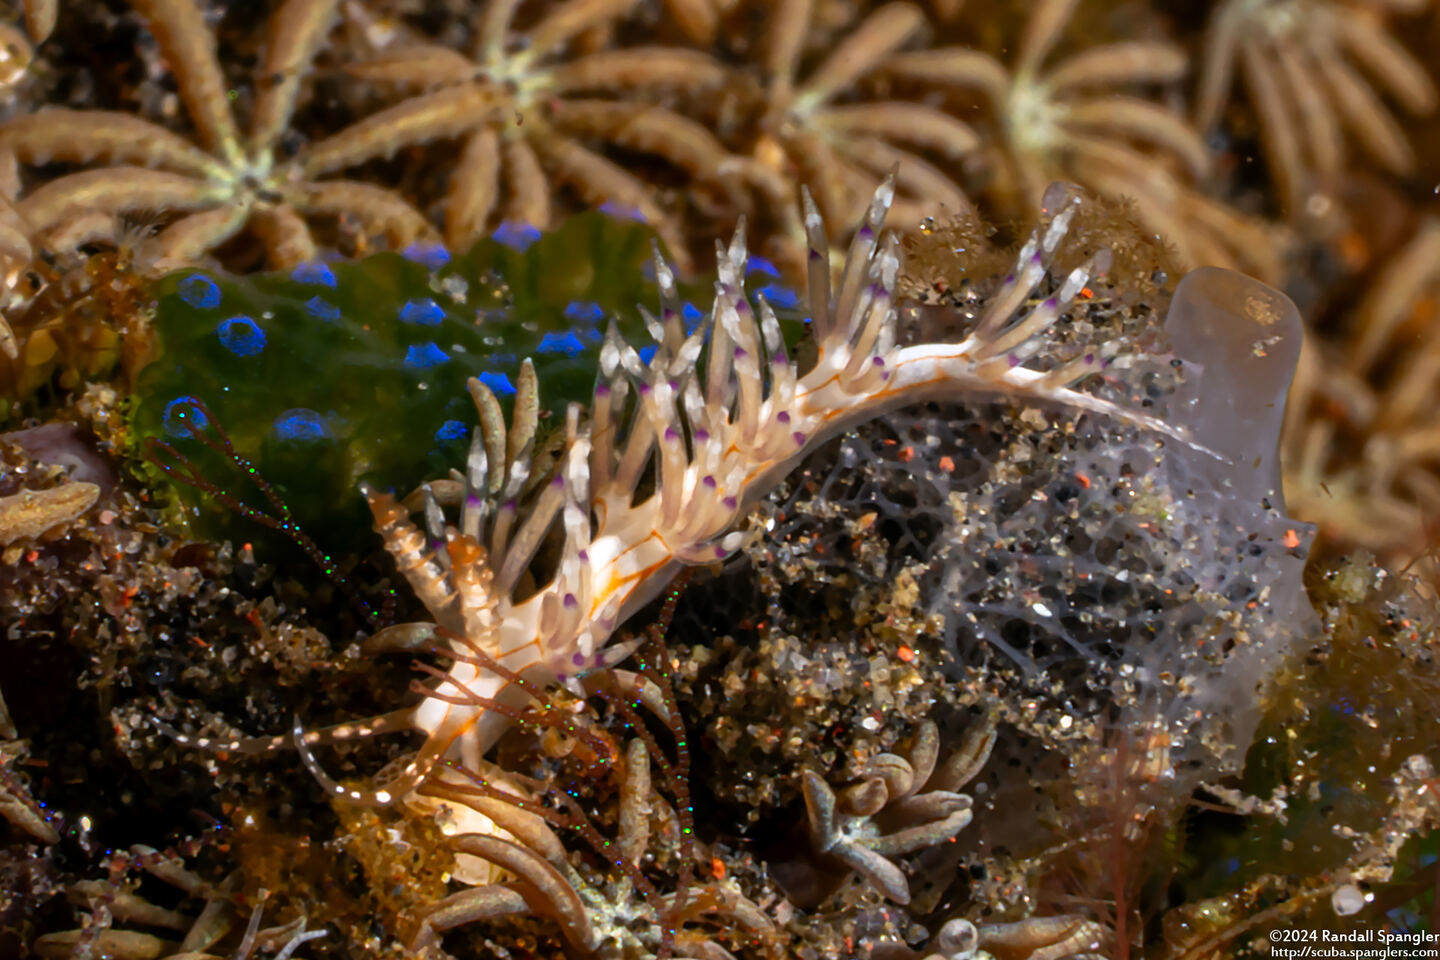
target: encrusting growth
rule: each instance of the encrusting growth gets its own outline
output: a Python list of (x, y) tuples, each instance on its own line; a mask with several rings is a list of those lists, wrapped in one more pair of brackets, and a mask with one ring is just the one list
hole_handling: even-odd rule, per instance
[[(824, 439), (896, 406), (936, 398), (1002, 394), (1055, 403), (1114, 417), (1184, 441), (1182, 434), (1162, 421), (1074, 388), (1109, 362), (1102, 348), (1078, 347), (1060, 357), (1046, 351), (1047, 331), (1106, 263), (1103, 252), (1057, 279), (1052, 294), (1031, 303), (1082, 199), (1062, 184), (1046, 194), (1047, 221), (1022, 247), (1014, 270), (961, 342), (897, 346), (894, 287), (899, 266), (898, 240), (879, 234), (894, 193), (893, 178), (880, 186), (852, 243), (838, 287), (832, 285), (824, 223), (805, 194), (815, 364), (803, 374), (786, 352), (776, 317), (761, 295), (753, 308), (743, 286), (746, 257), (743, 230), (718, 251), (719, 280), (711, 313), (687, 336), (671, 270), (657, 257), (661, 316), (645, 315), (657, 348), (647, 362), (611, 328), (601, 355), (600, 375), (588, 421), (573, 404), (566, 415), (565, 446), (553, 478), (542, 482), (525, 510), (520, 502), (532, 472), (535, 387), (527, 376), (507, 431), (487, 387), (471, 381), (481, 420), (470, 448), (457, 524), (449, 521), (433, 492), (425, 493), (423, 531), (390, 493), (364, 488), (386, 547), (434, 620), (388, 628), (372, 638), (371, 648), (435, 649), (454, 664), (415, 707), (322, 731), (294, 733), (308, 765), (331, 793), (350, 802), (392, 804), (422, 785), (440, 761), (454, 758), (472, 769), (511, 721), (512, 708), (530, 699), (523, 687), (561, 683), (580, 691), (584, 679), (627, 658), (634, 644), (611, 644), (614, 629), (661, 591), (682, 566), (723, 559), (743, 544), (746, 534), (733, 529), (744, 511)], [(368, 790), (345, 788), (326, 777), (308, 751), (323, 742), (411, 730), (425, 734), (425, 745), (393, 780)], [(564, 525), (554, 577), (525, 595), (521, 582), (557, 519)], [(287, 736), (224, 743), (181, 736), (182, 742), (215, 749), (250, 752), (287, 746)], [(654, 490), (637, 500), (637, 488), (651, 476)]]

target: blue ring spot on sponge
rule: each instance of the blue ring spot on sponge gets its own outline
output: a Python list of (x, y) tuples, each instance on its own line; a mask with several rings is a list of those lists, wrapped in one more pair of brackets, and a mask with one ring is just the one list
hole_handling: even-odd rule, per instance
[(609, 216), (618, 220), (642, 223), (648, 222), (644, 213), (638, 208), (611, 201), (607, 201), (600, 206), (599, 210)]
[(406, 259), (424, 266), (431, 271), (438, 271), (448, 264), (451, 258), (450, 252), (441, 244), (415, 242), (404, 248), (401, 252)]
[(763, 257), (751, 255), (746, 260), (746, 275), (758, 273), (778, 279), (780, 274), (774, 263)]
[(478, 374), (478, 379), (495, 394), (499, 396), (513, 395), (517, 392), (514, 385), (505, 373), (486, 371)]
[(553, 332), (546, 332), (536, 349), (537, 353), (560, 353), (572, 358), (585, 351), (585, 346), (574, 332), (557, 333)]
[(316, 411), (306, 408), (294, 408), (285, 411), (275, 418), (272, 425), (272, 430), (277, 439), (284, 441), (312, 442), (326, 440), (331, 436), (330, 431), (322, 416)]
[(576, 300), (569, 303), (564, 309), (563, 313), (566, 318), (575, 321), (587, 321), (591, 323), (597, 323), (604, 318), (604, 310), (596, 301), (580, 301)]
[(421, 369), (431, 368), (449, 360), (449, 356), (432, 341), (421, 344), (413, 344), (408, 347), (405, 360), (406, 365)]
[(249, 357), (257, 355), (264, 350), (267, 342), (266, 334), (250, 316), (238, 315), (220, 322), (216, 327), (215, 331), (222, 345), (236, 355), (243, 357)]
[(793, 309), (799, 306), (799, 296), (795, 290), (781, 284), (769, 284), (757, 290), (758, 294), (763, 295), (772, 307), (783, 309)]
[(683, 305), (682, 312), (682, 317), (684, 321), (686, 333), (693, 333), (703, 319), (705, 315), (701, 310), (692, 303), (687, 302)]
[(311, 261), (296, 265), (291, 272), (291, 280), (297, 284), (318, 285), (336, 288), (337, 282), (333, 272), (327, 264), (317, 261)]
[(438, 444), (443, 445), (463, 439), (468, 431), (466, 426), (462, 421), (451, 419), (444, 422), (434, 435), (434, 439)]
[(307, 313), (311, 316), (322, 321), (331, 322), (337, 321), (341, 316), (340, 308), (318, 295), (306, 302), (305, 307)]
[(218, 306), (221, 300), (221, 292), (217, 284), (207, 276), (196, 274), (185, 278), (178, 283), (177, 292), (181, 299), (188, 305), (197, 309), (212, 309)]
[(541, 237), (541, 232), (536, 226), (516, 221), (505, 221), (491, 234), (491, 238), (497, 242), (518, 251), (524, 251)]
[(190, 438), (197, 432), (208, 428), (208, 419), (198, 406), (198, 399), (192, 395), (184, 395), (173, 399), (165, 406), (162, 417), (162, 424), (167, 434), (179, 438)]
[(417, 298), (406, 302), (399, 311), (399, 320), (403, 323), (425, 326), (439, 326), (445, 318), (444, 310), (431, 298)]

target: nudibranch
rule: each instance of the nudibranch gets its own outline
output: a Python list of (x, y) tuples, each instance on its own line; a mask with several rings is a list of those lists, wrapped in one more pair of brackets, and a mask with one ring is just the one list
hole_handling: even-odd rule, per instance
[[(804, 372), (786, 351), (777, 317), (762, 295), (753, 308), (744, 288), (747, 256), (742, 222), (729, 245), (717, 244), (718, 278), (709, 314), (687, 335), (674, 273), (656, 252), (661, 314), (643, 314), (656, 347), (646, 359), (611, 326), (601, 349), (599, 377), (588, 415), (575, 403), (566, 412), (564, 442), (552, 479), (532, 482), (538, 400), (533, 369), (523, 367), (512, 422), (507, 430), (496, 397), (477, 379), (468, 386), (480, 412), (461, 482), (444, 481), (422, 487), (423, 530), (393, 494), (362, 487), (388, 552), (432, 617), (431, 623), (390, 626), (372, 644), (436, 648), (454, 663), (415, 705), (390, 714), (315, 731), (294, 730), (293, 739), (311, 773), (335, 796), (358, 803), (390, 804), (413, 793), (441, 761), (458, 761), (473, 770), (535, 686), (580, 685), (587, 674), (621, 663), (631, 648), (610, 641), (620, 623), (661, 592), (682, 566), (721, 560), (742, 545), (745, 534), (735, 528), (744, 511), (828, 437), (903, 404), (972, 395), (1011, 395), (1083, 409), (1179, 437), (1175, 427), (1075, 387), (1109, 362), (1099, 350), (1082, 348), (1077, 356), (1053, 357), (1044, 335), (1109, 259), (1103, 252), (1051, 283), (1052, 293), (1035, 299), (1081, 200), (1074, 190), (1059, 184), (1046, 194), (1046, 220), (1022, 247), (1014, 269), (960, 342), (898, 345), (895, 286), (901, 263), (899, 240), (880, 233), (894, 194), (893, 175), (876, 190), (834, 285), (826, 231), (808, 191), (802, 195), (808, 244), (808, 295), (815, 360)], [(421, 732), (426, 742), (395, 777), (366, 791), (342, 786), (324, 774), (311, 749), (324, 742), (402, 731)], [(559, 521), (563, 544), (553, 578), (522, 596), (519, 592), (538, 550)], [(286, 746), (289, 736), (223, 743), (181, 736), (181, 743), (245, 752)], [(459, 500), (458, 523), (447, 519), (442, 502)]]

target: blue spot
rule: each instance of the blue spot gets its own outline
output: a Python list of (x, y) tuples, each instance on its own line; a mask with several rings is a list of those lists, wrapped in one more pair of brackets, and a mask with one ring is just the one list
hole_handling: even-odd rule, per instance
[(685, 328), (687, 333), (693, 333), (704, 318), (704, 313), (692, 303), (686, 302), (682, 309), (682, 317), (685, 323)]
[(417, 298), (409, 301), (402, 306), (399, 315), (400, 322), (425, 326), (439, 326), (445, 318), (444, 310), (431, 298)]
[(639, 348), (638, 355), (642, 362), (648, 365), (656, 354), (658, 346), (653, 344)]
[(433, 271), (439, 270), (448, 264), (451, 258), (450, 252), (441, 244), (413, 243), (402, 250), (402, 254), (405, 258), (422, 265)]
[(322, 262), (312, 261), (296, 265), (291, 272), (291, 280), (296, 283), (311, 285), (321, 285), (333, 288), (337, 286), (336, 278), (328, 265)]
[(497, 242), (518, 251), (524, 251), (541, 237), (541, 231), (535, 226), (515, 221), (505, 221), (491, 234), (491, 238)]
[(604, 311), (598, 303), (593, 301), (572, 301), (564, 308), (564, 317), (576, 321), (588, 321), (592, 323), (597, 323), (604, 318)]
[(769, 284), (759, 289), (758, 293), (764, 296), (772, 306), (782, 309), (793, 309), (799, 306), (799, 298), (797, 293), (789, 287), (779, 284)]
[(318, 295), (309, 300), (305, 305), (306, 311), (313, 317), (322, 321), (331, 322), (337, 321), (341, 315), (341, 309)]
[(576, 334), (572, 332), (561, 334), (550, 332), (545, 334), (537, 348), (538, 353), (561, 353), (573, 357), (584, 351), (585, 347)]
[(512, 395), (516, 393), (516, 388), (505, 373), (487, 372), (479, 373), (478, 379), (494, 393), (498, 396)]
[(330, 432), (323, 418), (316, 411), (305, 408), (294, 408), (284, 412), (275, 419), (272, 425), (273, 432), (281, 440), (306, 442), (324, 440), (330, 438)]
[(746, 275), (757, 273), (772, 277), (779, 278), (780, 275), (778, 270), (772, 262), (765, 258), (752, 255), (747, 258), (746, 271)]
[(221, 344), (227, 349), (241, 357), (248, 357), (257, 355), (264, 350), (267, 341), (266, 334), (252, 318), (242, 315), (237, 315), (221, 322), (215, 329)]
[(600, 211), (614, 218), (642, 223), (647, 222), (645, 215), (637, 208), (625, 206), (615, 202), (606, 202), (599, 207)]
[(177, 287), (177, 293), (186, 304), (197, 309), (212, 309), (220, 305), (221, 293), (217, 284), (208, 277), (196, 274), (181, 280)]
[(452, 419), (444, 422), (434, 435), (435, 442), (442, 445), (459, 440), (465, 437), (468, 431), (467, 426), (461, 421)]
[(598, 327), (593, 326), (584, 328), (580, 331), (580, 335), (583, 340), (592, 344), (598, 344), (602, 342), (605, 337)]
[(205, 430), (208, 426), (208, 420), (196, 404), (198, 399), (190, 394), (170, 400), (163, 411), (162, 424), (167, 434), (174, 437), (187, 438), (194, 436), (193, 431)]
[(1224, 867), (1226, 874), (1232, 874), (1236, 872), (1240, 869), (1241, 863), (1239, 859), (1234, 857), (1231, 857), (1224, 861)]
[(416, 344), (408, 346), (405, 363), (409, 366), (423, 369), (433, 367), (445, 362), (449, 359), (447, 354), (432, 341), (421, 344)]

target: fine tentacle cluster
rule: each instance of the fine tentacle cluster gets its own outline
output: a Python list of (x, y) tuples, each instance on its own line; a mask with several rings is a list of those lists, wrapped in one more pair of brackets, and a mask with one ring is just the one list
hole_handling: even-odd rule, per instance
[(837, 858), (896, 903), (910, 903), (910, 888), (904, 874), (892, 859), (952, 840), (972, 819), (972, 798), (958, 792), (980, 772), (995, 743), (995, 726), (988, 722), (938, 768), (940, 737), (935, 722), (927, 720), (922, 723), (907, 758), (886, 752), (872, 757), (861, 772), (860, 782), (837, 793), (815, 772), (804, 773), (803, 786), (813, 848), (819, 854)]

